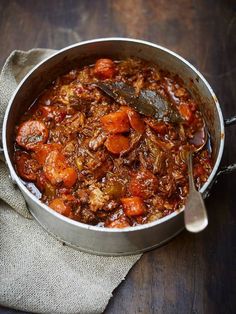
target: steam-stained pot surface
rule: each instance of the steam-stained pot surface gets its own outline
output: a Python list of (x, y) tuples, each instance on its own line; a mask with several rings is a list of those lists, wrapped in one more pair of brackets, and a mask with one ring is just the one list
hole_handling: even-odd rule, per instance
[(188, 193), (188, 179), (186, 161), (186, 152), (192, 149), (198, 151), (194, 156), (194, 178), (199, 189), (207, 179), (212, 169), (211, 151), (204, 147), (199, 150), (198, 143), (204, 142), (205, 123), (196, 101), (185, 87), (180, 77), (164, 71), (153, 64), (139, 59), (130, 58), (117, 62), (106, 58), (97, 60), (95, 65), (81, 67), (80, 65), (66, 74), (57, 78), (38, 98), (22, 117), (20, 122), (16, 127), (15, 161), (17, 172), (24, 181), (26, 186), (45, 203), (62, 215), (83, 223), (112, 228), (121, 228), (143, 224), (154, 221), (181, 209)]

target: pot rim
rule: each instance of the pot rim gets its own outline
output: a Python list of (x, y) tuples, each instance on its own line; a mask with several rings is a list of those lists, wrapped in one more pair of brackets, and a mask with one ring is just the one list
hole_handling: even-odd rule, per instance
[(184, 63), (203, 81), (210, 93), (216, 106), (220, 122), (220, 131), (221, 137), (219, 150), (215, 164), (211, 173), (207, 180), (201, 188), (199, 192), (204, 193), (210, 184), (217, 171), (222, 157), (224, 146), (224, 122), (222, 112), (217, 98), (213, 90), (210, 85), (201, 73), (189, 62), (178, 54), (160, 45), (152, 43), (148, 41), (138, 39), (122, 37), (108, 37), (106, 38), (100, 38), (83, 41), (68, 46), (58, 51), (45, 59), (32, 68), (22, 80), (17, 87), (10, 100), (6, 109), (3, 124), (3, 128), (2, 137), (4, 154), (12, 179), (27, 196), (37, 203), (40, 207), (64, 222), (84, 229), (102, 232), (120, 233), (135, 232), (156, 226), (173, 218), (180, 214), (184, 211), (184, 206), (180, 209), (164, 217), (152, 222), (141, 225), (127, 227), (123, 229), (94, 226), (79, 222), (66, 217), (58, 213), (42, 202), (33, 194), (29, 191), (18, 176), (11, 162), (8, 152), (6, 140), (6, 128), (9, 114), (13, 101), (21, 87), (31, 74), (43, 64), (47, 62), (51, 59), (64, 52), (73, 48), (89, 44), (110, 41), (121, 41), (137, 43), (159, 49), (171, 55)]

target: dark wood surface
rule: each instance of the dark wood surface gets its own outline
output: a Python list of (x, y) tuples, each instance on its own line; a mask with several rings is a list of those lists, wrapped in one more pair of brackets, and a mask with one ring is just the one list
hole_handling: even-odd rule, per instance
[[(133, 37), (148, 40), (165, 46), (180, 54), (196, 66), (205, 76), (212, 86), (220, 101), (223, 113), (227, 117), (236, 114), (236, 1), (200, 0), (196, 1), (184, 0), (159, 1), (149, 0), (80, 1), (28, 0), (23, 1), (0, 0), (0, 66), (13, 49), (27, 50), (36, 47), (60, 48), (79, 41), (98, 37), (121, 36)], [(163, 313), (167, 314), (184, 313), (236, 313), (236, 173), (222, 176), (206, 202), (209, 215), (209, 227), (203, 232), (196, 235), (184, 232), (164, 246), (144, 255), (129, 273), (126, 279), (114, 292), (114, 296), (108, 304), (105, 314), (136, 313)], [(236, 162), (236, 125), (226, 130), (226, 145), (222, 165)], [(0, 313), (16, 313), (15, 311), (1, 308)]]

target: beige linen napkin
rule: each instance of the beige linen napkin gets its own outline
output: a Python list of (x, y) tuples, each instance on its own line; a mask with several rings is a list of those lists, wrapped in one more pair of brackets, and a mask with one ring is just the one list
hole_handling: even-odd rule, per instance
[[(0, 198), (4, 201), (0, 201), (0, 304), (12, 308), (39, 313), (81, 313), (99, 313), (103, 312), (116, 286), (123, 280), (130, 269), (141, 255), (122, 257), (104, 257), (87, 254), (68, 247), (47, 234), (33, 219), (25, 219), (31, 217), (20, 191), (14, 187), (8, 177), (8, 172), (4, 163), (0, 160)], [(29, 70), (39, 62), (55, 52), (51, 50), (34, 49), (27, 52), (19, 51), (14, 51), (7, 60), (0, 75), (0, 116), (4, 114), (9, 99), (19, 82)]]

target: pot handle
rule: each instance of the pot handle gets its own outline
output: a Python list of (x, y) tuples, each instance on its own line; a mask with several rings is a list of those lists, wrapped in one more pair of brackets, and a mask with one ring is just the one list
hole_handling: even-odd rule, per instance
[[(223, 174), (231, 173), (232, 172), (236, 170), (236, 163), (232, 164), (231, 164), (227, 166), (221, 167), (221, 168), (218, 172), (216, 176), (216, 179)], [(228, 127), (236, 124), (236, 116), (234, 116), (224, 120), (224, 124), (226, 128)]]
[[(232, 164), (231, 164), (227, 166), (222, 167), (218, 172), (216, 176), (216, 178), (217, 178), (223, 174), (231, 173), (232, 172), (236, 170), (236, 163)], [(230, 118), (224, 120), (224, 124), (226, 128), (228, 127), (236, 124), (236, 116), (234, 116)]]
[[(219, 171), (217, 173), (211, 182), (209, 186), (207, 191), (204, 194), (204, 198), (206, 198), (210, 195), (212, 187), (217, 183), (220, 176), (226, 174), (230, 173), (236, 170), (236, 162), (235, 164), (231, 164), (227, 166), (220, 167)], [(225, 128), (226, 128), (235, 124), (236, 124), (236, 116), (233, 116), (233, 117), (226, 119), (224, 119), (224, 124)]]
[(3, 115), (0, 114), (0, 160), (5, 161), (3, 146), (2, 139), (2, 133), (3, 119)]

